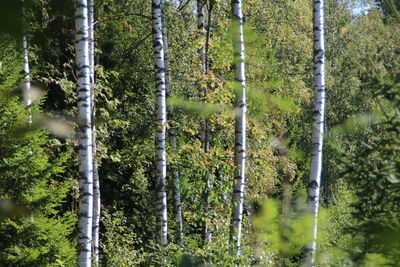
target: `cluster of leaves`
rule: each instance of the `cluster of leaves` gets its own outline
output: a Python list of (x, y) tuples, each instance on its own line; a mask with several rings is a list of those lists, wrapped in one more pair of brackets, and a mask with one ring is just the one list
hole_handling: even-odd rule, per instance
[[(20, 73), (22, 58), (14, 38), (6, 34), (0, 34), (3, 40), (0, 51), (1, 55), (0, 78), (0, 148), (2, 152), (0, 156), (0, 233), (2, 237), (0, 244), (0, 266), (61, 266), (70, 265), (75, 262), (75, 246), (73, 240), (73, 235), (76, 215), (67, 207), (63, 205), (71, 186), (71, 179), (65, 175), (65, 166), (71, 154), (71, 149), (66, 148), (63, 144), (43, 130), (29, 129), (27, 124), (28, 112), (20, 98), (16, 93), (21, 94), (16, 88), (20, 87), (23, 77)], [(37, 105), (31, 109), (36, 120), (41, 105)]]
[(378, 82), (377, 97), (381, 97), (379, 110), (381, 113), (380, 120), (366, 129), (367, 135), (359, 147), (352, 153), (343, 153), (342, 158), (341, 170), (351, 186), (354, 193), (353, 213), (354, 223), (349, 228), (359, 245), (359, 251), (353, 251), (356, 262), (367, 254), (375, 254), (387, 264), (394, 266), (399, 265), (400, 248), (396, 240), (399, 236), (400, 208), (398, 204), (400, 189), (398, 176), (400, 172), (399, 151), (400, 130), (399, 109), (399, 103), (400, 89), (398, 75), (390, 78), (383, 78)]
[[(168, 164), (180, 167), (185, 248), (174, 245), (176, 229), (172, 176), (168, 185), (169, 231), (170, 245), (162, 250), (154, 242), (155, 217), (154, 138), (154, 88), (150, 1), (134, 0), (95, 0), (96, 18), (96, 118), (98, 158), (102, 200), (101, 249), (101, 262), (104, 266), (163, 265), (177, 266), (216, 264), (225, 265), (300, 266), (303, 246), (309, 242), (307, 235), (310, 219), (304, 213), (302, 193), (307, 179), (312, 115), (312, 8), (308, 0), (280, 1), (251, 0), (244, 4), (248, 106), (248, 160), (243, 249), (239, 260), (229, 255), (230, 202), (234, 168), (233, 159), (235, 85), (232, 68), (233, 54), (230, 20), (230, 0), (214, 1), (209, 48), (210, 71), (206, 74), (200, 72), (198, 49), (205, 40), (198, 34), (194, 1), (177, 8), (176, 1), (165, 1), (165, 19), (168, 36), (173, 97), (168, 104), (173, 107), (178, 147), (167, 146)], [(377, 10), (355, 17), (351, 9), (354, 1), (329, 0), (326, 7), (327, 35), (327, 124), (328, 132), (325, 150), (323, 199), (326, 210), (320, 219), (319, 264), (334, 266), (347, 266), (389, 263), (396, 266), (399, 247), (386, 237), (398, 235), (398, 150), (399, 130), (396, 78), (379, 83), (384, 89), (377, 96), (374, 77), (378, 73), (395, 73), (395, 63), (399, 61), (399, 26)], [(14, 89), (21, 86), (22, 52), (15, 37), (3, 34), (0, 49), (0, 198), (8, 200), (0, 203), (0, 234), (6, 237), (0, 243), (0, 266), (73, 266), (76, 257), (73, 226), (77, 217), (77, 141), (73, 135), (60, 139), (34, 127), (26, 131), (26, 111)], [(27, 1), (26, 12), (33, 84), (42, 88), (45, 96), (33, 109), (38, 122), (40, 111), (53, 116), (70, 118), (72, 127), (76, 106), (74, 63), (74, 6), (67, 1), (52, 0)], [(206, 118), (210, 123), (210, 149), (206, 153), (202, 148), (202, 124)], [(205, 220), (210, 224), (213, 240), (204, 245), (201, 234)], [(210, 179), (210, 201), (206, 217), (204, 198), (205, 176)], [(371, 123), (366, 114), (373, 114), (380, 123), (371, 127), (359, 126), (360, 122)], [(21, 7), (12, 4), (13, 12)]]

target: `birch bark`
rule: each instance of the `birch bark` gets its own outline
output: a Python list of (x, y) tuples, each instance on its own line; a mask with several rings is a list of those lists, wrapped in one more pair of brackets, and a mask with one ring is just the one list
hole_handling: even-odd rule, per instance
[(313, 0), (313, 13), (314, 35), (314, 81), (315, 99), (313, 115), (312, 149), (311, 154), (310, 179), (308, 186), (308, 196), (307, 205), (309, 212), (313, 215), (312, 238), (312, 242), (306, 247), (306, 266), (314, 266), (316, 251), (316, 246), (319, 203), (322, 166), (322, 160), (323, 138), (324, 130), (325, 108), (325, 49), (324, 26), (324, 0)]
[(95, 82), (95, 75), (94, 64), (95, 66), (94, 51), (95, 47), (94, 42), (94, 0), (88, 0), (88, 4), (89, 6), (88, 10), (89, 52), (89, 67), (90, 71), (91, 93), (92, 126), (93, 158), (93, 214), (92, 237), (92, 249), (93, 265), (98, 267), (99, 263), (99, 233), (101, 205), (100, 186), (98, 170), (98, 166), (96, 156), (97, 152), (96, 139), (96, 127), (94, 122), (95, 114), (95, 90), (94, 86)]
[[(175, 203), (176, 217), (178, 226), (177, 231), (177, 243), (180, 247), (184, 248), (183, 223), (181, 205), (180, 180), (180, 175), (177, 164), (172, 165), (171, 166), (174, 183)], [(169, 58), (169, 54), (168, 37), (165, 20), (165, 16), (164, 9), (162, 9), (162, 17), (163, 35), (164, 51), (165, 73), (166, 97), (167, 99), (172, 97), (173, 92), (171, 86), (172, 86), (171, 79), (171, 70)], [(174, 120), (174, 110), (173, 106), (167, 106), (167, 113), (170, 127), (168, 132), (171, 145), (174, 150), (178, 149), (177, 148), (176, 131), (176, 126)]]
[[(23, 88), (23, 92), (25, 104), (25, 106), (28, 110), (28, 125), (31, 126), (32, 124), (32, 117), (31, 108), (32, 102), (31, 91), (30, 74), (29, 55), (29, 51), (27, 37), (26, 27), (25, 10), (23, 6), (22, 8), (22, 19), (23, 23), (24, 31), (22, 39), (23, 52), (24, 56), (23, 71), (24, 75)], [(21, 2), (24, 3), (24, 1)]]
[(243, 208), (245, 184), (246, 160), (246, 112), (247, 108), (246, 103), (246, 88), (245, 65), (245, 57), (244, 44), (243, 27), (242, 0), (232, 0), (232, 14), (234, 26), (234, 51), (235, 73), (236, 86), (238, 90), (236, 96), (235, 119), (235, 148), (234, 152), (235, 162), (235, 179), (233, 187), (233, 195), (232, 200), (233, 204), (231, 226), (231, 230), (230, 234), (236, 256), (240, 254), (242, 231)]
[(162, 28), (162, 0), (152, 0), (152, 25), (153, 41), (155, 61), (155, 75), (156, 97), (156, 115), (157, 127), (155, 144), (156, 152), (156, 206), (157, 212), (156, 216), (157, 232), (156, 230), (157, 242), (162, 246), (167, 246), (167, 206), (166, 183), (166, 150), (165, 146), (166, 140), (166, 94), (165, 73), (164, 50)]
[(205, 65), (205, 60), (206, 62), (205, 55), (205, 48), (204, 39), (203, 41), (206, 32), (205, 29), (205, 16), (204, 12), (205, 0), (197, 0), (197, 25), (199, 33), (201, 37), (202, 42), (201, 46), (198, 51), (200, 56), (201, 64), (201, 72), (204, 74), (206, 72)]
[(76, 34), (76, 71), (78, 95), (78, 116), (77, 120), (80, 134), (79, 139), (79, 170), (80, 174), (79, 185), (79, 190), (80, 194), (79, 201), (78, 232), (78, 266), (83, 267), (91, 267), (92, 224), (93, 204), (93, 161), (92, 154), (93, 150), (92, 137), (92, 126), (90, 78), (88, 17), (88, 11), (87, 0), (75, 0), (76, 6), (75, 20)]
[(32, 125), (32, 118), (31, 107), (32, 103), (31, 94), (30, 74), (29, 57), (28, 52), (29, 54), (27, 38), (25, 34), (24, 33), (22, 42), (23, 46), (24, 56), (23, 70), (24, 74), (23, 91), (25, 103), (25, 106), (28, 110), (28, 126)]
[[(207, 31), (205, 25), (205, 19), (204, 8), (206, 5), (206, 0), (197, 0), (197, 25), (200, 36), (201, 46), (198, 51), (201, 60), (200, 66), (201, 74), (205, 75), (208, 74), (209, 69), (208, 58), (208, 51), (210, 36), (210, 28), (212, 11), (213, 3), (209, 0), (208, 19)], [(211, 241), (211, 231), (209, 225), (209, 220), (210, 206), (209, 202), (210, 188), (210, 181), (209, 174), (205, 173), (204, 179), (205, 189), (202, 196), (204, 204), (204, 216), (205, 220), (203, 225), (202, 234), (204, 244), (205, 244)], [(205, 153), (208, 153), (209, 149), (209, 121), (206, 117), (203, 122), (202, 139), (202, 146)], [(200, 92), (205, 101), (207, 97), (207, 87)]]

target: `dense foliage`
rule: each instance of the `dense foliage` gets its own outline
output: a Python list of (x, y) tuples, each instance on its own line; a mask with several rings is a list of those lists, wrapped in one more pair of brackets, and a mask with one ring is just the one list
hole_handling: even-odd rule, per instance
[[(133, 0), (95, 0), (96, 128), (102, 211), (100, 234), (100, 266), (152, 266), (160, 263), (170, 266), (199, 266), (203, 264), (277, 266), (300, 266), (303, 260), (303, 247), (310, 241), (307, 234), (311, 219), (305, 212), (305, 188), (308, 180), (312, 124), (313, 83), (312, 46), (312, 8), (309, 0), (280, 1), (244, 0), (246, 61), (248, 89), (248, 160), (242, 257), (230, 257), (229, 231), (234, 163), (234, 108), (235, 92), (230, 0), (207, 0), (206, 14), (210, 35), (208, 54), (211, 69), (206, 74), (201, 71), (199, 49), (205, 41), (197, 28), (196, 1), (165, 1), (164, 10), (168, 39), (173, 97), (167, 103), (174, 108), (174, 120), (167, 126), (176, 125), (177, 147), (167, 146), (168, 167), (177, 166), (181, 178), (184, 248), (178, 247), (172, 172), (168, 171), (168, 188), (169, 246), (161, 249), (155, 240), (155, 182), (154, 138), (156, 126), (154, 119), (155, 102), (153, 54), (151, 36), (151, 1)], [(0, 17), (0, 266), (74, 266), (76, 262), (76, 223), (78, 215), (78, 145), (75, 120), (77, 96), (76, 91), (74, 36), (74, 1), (52, 0), (25, 0), (25, 24), (20, 19), (20, 6), (9, 0), (3, 2), (10, 15)], [(400, 24), (393, 12), (377, 1), (326, 0), (327, 92), (326, 140), (324, 151), (322, 206), (318, 247), (318, 266), (399, 266), (400, 253), (399, 180), (400, 141), (399, 100)], [(32, 108), (34, 124), (28, 127), (21, 89), (23, 79), (21, 32), (27, 32), (32, 81), (38, 98)], [(204, 119), (210, 122), (210, 148), (206, 153), (202, 148), (202, 127)], [(205, 221), (211, 228), (211, 241), (205, 243), (201, 234)], [(210, 181), (209, 205), (204, 203), (205, 177)], [(358, 6), (367, 7), (360, 13)]]

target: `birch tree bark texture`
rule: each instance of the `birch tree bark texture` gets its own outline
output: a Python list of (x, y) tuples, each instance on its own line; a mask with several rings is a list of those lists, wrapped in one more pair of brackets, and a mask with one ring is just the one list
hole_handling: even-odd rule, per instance
[(79, 199), (78, 234), (78, 266), (83, 267), (91, 267), (92, 225), (93, 203), (93, 161), (92, 154), (93, 150), (92, 137), (92, 126), (90, 78), (89, 40), (88, 23), (88, 9), (87, 0), (75, 0), (76, 8), (75, 18), (76, 36), (76, 70), (78, 97), (78, 114), (77, 121), (79, 128), (79, 170), (80, 174), (79, 185), (79, 190), (80, 194)]
[(25, 106), (28, 110), (28, 125), (31, 125), (33, 120), (32, 117), (31, 108), (32, 102), (31, 93), (30, 74), (29, 57), (28, 52), (29, 54), (28, 46), (27, 37), (24, 33), (22, 42), (23, 46), (24, 56), (23, 71), (24, 75), (23, 90), (25, 105)]
[(166, 94), (165, 73), (164, 50), (162, 28), (162, 0), (152, 0), (152, 23), (153, 45), (155, 61), (155, 76), (156, 98), (156, 119), (157, 125), (155, 145), (156, 155), (156, 228), (157, 226), (156, 233), (157, 242), (162, 246), (167, 246), (167, 206), (166, 183), (166, 103)]
[(316, 251), (316, 246), (318, 218), (322, 164), (323, 135), (324, 133), (325, 107), (325, 49), (324, 26), (324, 0), (313, 0), (314, 48), (314, 82), (315, 98), (313, 114), (312, 150), (311, 155), (310, 178), (308, 186), (308, 196), (307, 205), (308, 211), (313, 215), (312, 236), (312, 241), (306, 248), (306, 266), (314, 266)]
[[(210, 37), (210, 31), (211, 17), (213, 4), (209, 0), (208, 19), (208, 26), (206, 32), (205, 23), (205, 17), (204, 8), (206, 5), (206, 0), (197, 0), (197, 26), (201, 42), (201, 46), (198, 50), (199, 55), (200, 59), (200, 70), (202, 75), (208, 74), (208, 49)], [(209, 173), (207, 172), (204, 176), (203, 180), (204, 182), (205, 188), (202, 196), (204, 208), (204, 220), (202, 232), (202, 237), (204, 244), (205, 244), (211, 241), (211, 232), (209, 222), (210, 206), (209, 199), (211, 187)], [(203, 128), (201, 133), (202, 139), (202, 146), (205, 153), (208, 153), (209, 149), (209, 143), (210, 123), (207, 117), (203, 121)], [(205, 101), (208, 92), (207, 88), (200, 88), (200, 95)]]
[(205, 64), (206, 62), (205, 53), (205, 43), (204, 38), (206, 33), (205, 26), (205, 16), (204, 12), (205, 0), (197, 0), (197, 26), (201, 40), (201, 46), (198, 51), (200, 58), (201, 64), (200, 62), (201, 73), (203, 74), (206, 72), (206, 68)]
[[(25, 10), (23, 6), (22, 9), (22, 22), (24, 30), (23, 32), (22, 41), (23, 53), (24, 57), (23, 68), (23, 72), (24, 76), (23, 85), (24, 104), (28, 111), (28, 126), (32, 125), (32, 115), (31, 110), (32, 102), (31, 91), (30, 74), (29, 53), (28, 41), (26, 27)], [(22, 1), (22, 4), (24, 4), (24, 1)]]
[[(181, 204), (180, 179), (180, 175), (178, 167), (178, 164), (169, 164), (171, 171), (172, 169), (173, 181), (174, 185), (175, 207), (177, 223), (177, 237), (176, 239), (178, 246), (184, 248), (183, 222)], [(164, 49), (165, 73), (166, 97), (167, 99), (171, 97), (173, 93), (172, 91), (171, 70), (169, 57), (169, 53), (168, 38), (167, 29), (165, 21), (165, 9), (162, 9), (162, 16), (163, 38)], [(176, 150), (177, 148), (176, 131), (176, 126), (174, 120), (174, 110), (173, 106), (167, 106), (167, 114), (170, 127), (168, 131), (170, 143), (173, 149)]]
[(99, 234), (101, 207), (100, 184), (98, 170), (98, 166), (96, 156), (97, 151), (96, 140), (96, 128), (94, 120), (95, 116), (95, 90), (94, 86), (95, 82), (95, 72), (94, 67), (95, 63), (94, 52), (95, 48), (94, 41), (94, 0), (88, 0), (88, 20), (89, 42), (89, 62), (91, 90), (91, 101), (92, 123), (93, 161), (93, 212), (92, 235), (92, 249), (93, 265), (98, 267), (99, 263)]
[(231, 223), (230, 236), (234, 249), (234, 253), (239, 256), (241, 245), (242, 229), (243, 209), (246, 175), (246, 113), (247, 109), (246, 102), (246, 87), (245, 58), (243, 26), (242, 4), (242, 0), (232, 0), (232, 14), (234, 26), (233, 36), (235, 71), (235, 77), (237, 90), (236, 95), (235, 118), (235, 146), (234, 155), (235, 167), (233, 191), (232, 202), (233, 202)]

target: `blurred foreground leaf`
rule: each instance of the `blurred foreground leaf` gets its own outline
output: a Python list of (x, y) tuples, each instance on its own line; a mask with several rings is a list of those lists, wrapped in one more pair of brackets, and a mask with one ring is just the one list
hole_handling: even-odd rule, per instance
[(30, 212), (28, 208), (24, 206), (15, 204), (15, 203), (8, 199), (0, 199), (0, 218), (15, 217), (21, 217), (28, 216)]

